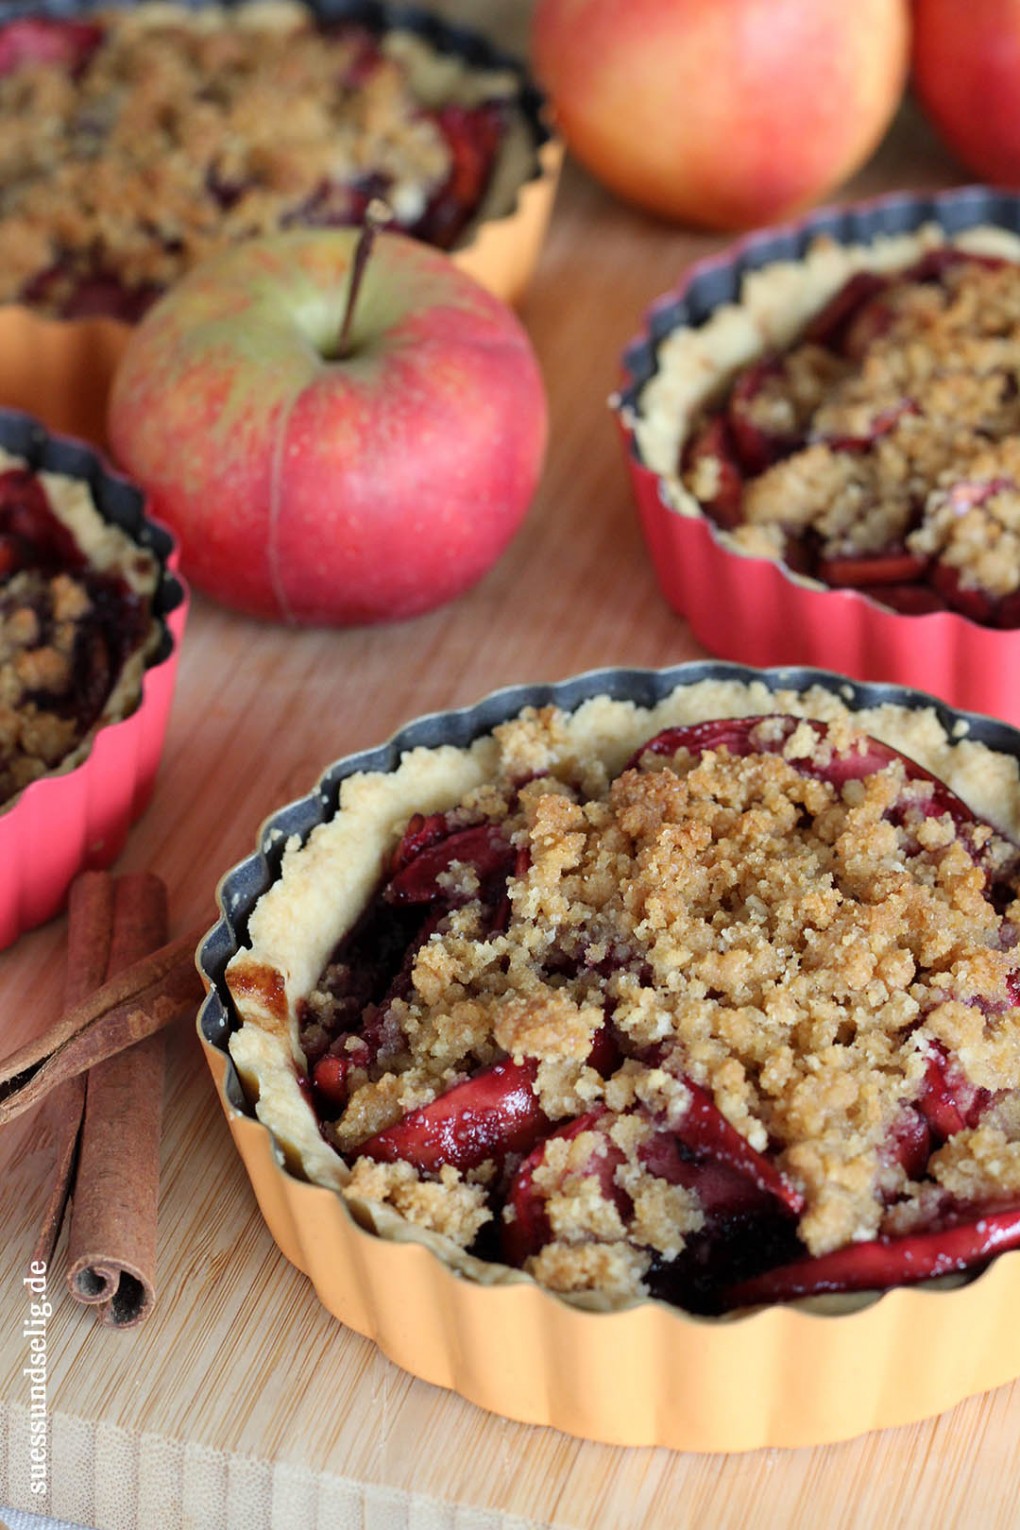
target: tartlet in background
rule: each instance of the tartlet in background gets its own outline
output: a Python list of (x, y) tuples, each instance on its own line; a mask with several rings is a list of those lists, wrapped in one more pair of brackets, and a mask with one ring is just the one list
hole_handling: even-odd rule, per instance
[(152, 592), (148, 597), (145, 636), (128, 651), (102, 709), (79, 744), (53, 768), (25, 786), (0, 807), (0, 855), (5, 869), (0, 884), (0, 948), (9, 945), (22, 933), (46, 921), (61, 909), (74, 876), (83, 868), (108, 866), (123, 849), (130, 826), (146, 807), (154, 789), (169, 714), (188, 601), (186, 589), (175, 574), (176, 546), (169, 533), (146, 516), (143, 493), (125, 478), (113, 472), (97, 453), (79, 442), (53, 436), (31, 417), (0, 409), (0, 447), (36, 472), (86, 485), (100, 519), (117, 527), (141, 550)]
[[(456, 263), (506, 302), (519, 301), (535, 267), (552, 207), (563, 149), (550, 128), (544, 99), (523, 67), (476, 33), (415, 8), (392, 9), (373, 0), (307, 0), (312, 16), (327, 25), (350, 20), (379, 35), (398, 28), (444, 57), (463, 61), (472, 69), (496, 72), (517, 82), (510, 133), (496, 158), (496, 168), (477, 214), (456, 241), (450, 254)], [(58, 319), (27, 303), (0, 304), (0, 335), (3, 359), (0, 369), (0, 404), (34, 414), (53, 429), (104, 445), (106, 393), (131, 329), (129, 323), (100, 314)], [(9, 7), (3, 25), (27, 16), (76, 21), (88, 18), (92, 6), (29, 2)], [(185, 9), (201, 11), (207, 0), (190, 0)]]
[(605, 1442), (720, 1451), (821, 1443), (927, 1416), (1020, 1374), (1020, 1345), (1009, 1317), (1020, 1282), (1020, 1253), (1005, 1253), (982, 1273), (961, 1283), (810, 1300), (705, 1319), (647, 1298), (609, 1312), (556, 1296), (516, 1269), (437, 1257), (428, 1236), (337, 1193), (327, 1160), (338, 1162), (306, 1122), (304, 1160), (264, 1125), (229, 1050), (239, 1022), (226, 971), (234, 960), (234, 986), (244, 979), (249, 916), (263, 893), (279, 882), (285, 845), (304, 844), (314, 828), (334, 818), (346, 778), (360, 772), (392, 773), (410, 750), (463, 749), (527, 707), (554, 705), (569, 713), (596, 697), (652, 709), (691, 686), (733, 681), (755, 687), (756, 710), (769, 711), (770, 693), (820, 687), (854, 711), (888, 703), (936, 719), (945, 739), (960, 734), (1020, 760), (1020, 733), (986, 719), (958, 714), (918, 693), (888, 686), (853, 685), (840, 675), (800, 669), (756, 671), (710, 662), (661, 671), (604, 670), (552, 685), (515, 687), (488, 697), (475, 707), (418, 719), (381, 747), (333, 764), (307, 796), (278, 810), (261, 828), (258, 851), (223, 877), (218, 894), (222, 916), (199, 950), (199, 965), (210, 991), (199, 1017), (199, 1033), (230, 1128), (268, 1226), (283, 1254), (310, 1278), (321, 1302), (340, 1320), (371, 1338), (402, 1367), (498, 1413)]
[(893, 272), (947, 242), (973, 252), (1020, 259), (1020, 198), (974, 186), (927, 198), (897, 194), (864, 204), (823, 210), (794, 225), (759, 232), (688, 270), (677, 286), (650, 306), (642, 331), (624, 353), (622, 386), (613, 400), (644, 533), (665, 598), (689, 620), (696, 639), (717, 656), (753, 664), (806, 663), (840, 668), (858, 679), (892, 681), (933, 692), (955, 705), (1020, 722), (1020, 694), (1013, 680), (1020, 662), (1020, 630), (997, 630), (952, 610), (909, 615), (888, 608), (858, 590), (829, 587), (772, 558), (752, 555), (712, 522), (681, 482), (680, 459), (685, 439), (700, 409), (722, 396), (730, 379), (763, 356), (786, 347), (856, 271)]

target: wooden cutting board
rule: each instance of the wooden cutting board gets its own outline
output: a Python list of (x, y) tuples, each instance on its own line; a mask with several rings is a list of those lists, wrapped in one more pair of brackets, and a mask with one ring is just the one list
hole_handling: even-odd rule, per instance
[[(186, 1026), (171, 1037), (162, 1172), (158, 1305), (146, 1327), (126, 1334), (108, 1333), (62, 1295), (62, 1252), (52, 1274), (49, 1352), (52, 1493), (44, 1505), (29, 1492), (24, 1269), (47, 1188), (50, 1143), (42, 1111), (0, 1133), (0, 1504), (40, 1510), (104, 1530), (287, 1530), (291, 1529), (517, 1530), (521, 1527), (838, 1526), (1010, 1527), (1020, 1525), (1020, 1386), (1006, 1387), (926, 1423), (832, 1447), (725, 1458), (609, 1448), (505, 1421), (398, 1371), (370, 1342), (340, 1328), (270, 1241), (231, 1143), (194, 1035)], [(213, 915), (218, 875), (253, 847), (261, 818), (307, 788), (331, 759), (382, 739), (414, 714), (471, 702), (504, 682), (551, 679), (607, 663), (658, 665), (701, 656), (685, 625), (660, 598), (639, 533), (606, 397), (617, 381), (617, 360), (648, 302), (721, 241), (668, 228), (620, 206), (579, 172), (568, 170), (541, 266), (523, 312), (548, 379), (553, 432), (546, 476), (528, 522), (507, 556), (476, 590), (446, 610), (404, 626), (357, 632), (294, 632), (255, 624), (195, 598), (165, 760), (155, 801), (133, 834), (119, 869), (154, 868), (168, 881), (175, 933)], [(0, 956), (0, 1050), (7, 1051), (55, 1017), (63, 980), (62, 919)], [(953, 169), (910, 114), (850, 192), (948, 185)], [(519, 39), (523, 8), (502, 2), (492, 16)]]

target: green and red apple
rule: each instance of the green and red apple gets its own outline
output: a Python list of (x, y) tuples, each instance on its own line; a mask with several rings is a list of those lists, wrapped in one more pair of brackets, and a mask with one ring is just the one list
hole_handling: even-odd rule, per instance
[(902, 97), (909, 49), (908, 0), (537, 0), (532, 28), (535, 70), (551, 96), (559, 127), (571, 151), (603, 183), (624, 198), (665, 217), (718, 229), (741, 229), (768, 222), (808, 205), (852, 173), (876, 146)]
[(151, 509), (180, 539), (182, 569), (201, 590), (248, 614), (298, 623), (344, 625), (409, 618), (451, 599), (476, 582), (503, 552), (529, 508), (541, 473), (547, 435), (547, 408), (541, 372), (526, 332), (513, 312), (438, 252), (397, 234), (379, 233), (351, 310), (347, 346), (340, 344), (359, 233), (356, 229), (296, 232), (240, 245), (195, 269), (148, 313), (129, 341), (111, 391), (108, 426), (113, 455), (150, 496)]

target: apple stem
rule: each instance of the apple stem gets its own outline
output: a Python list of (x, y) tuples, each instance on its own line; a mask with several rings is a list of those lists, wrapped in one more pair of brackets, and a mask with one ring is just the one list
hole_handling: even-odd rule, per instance
[(380, 198), (374, 198), (369, 201), (354, 252), (339, 336), (334, 356), (341, 360), (349, 356), (353, 348), (350, 339), (350, 331), (359, 292), (377, 232), (392, 221), (393, 213), (387, 203)]

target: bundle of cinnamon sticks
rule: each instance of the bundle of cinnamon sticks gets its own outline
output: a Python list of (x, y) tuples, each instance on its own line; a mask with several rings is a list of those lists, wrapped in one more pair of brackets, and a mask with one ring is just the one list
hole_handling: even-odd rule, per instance
[(198, 930), (166, 945), (167, 915), (166, 891), (161, 879), (146, 872), (115, 878), (103, 870), (82, 873), (72, 886), (68, 909), (68, 947), (64, 1014), (49, 1030), (0, 1063), (0, 1126), (45, 1099), (56, 1147), (53, 1182), (32, 1259), (50, 1267), (69, 1204), (68, 1283), (73, 1297), (96, 1307), (103, 1322), (116, 1327), (134, 1326), (150, 1312), (155, 1296), (156, 1227), (164, 1061), (164, 1027), (185, 1013), (194, 1013), (203, 990), (194, 962)]

